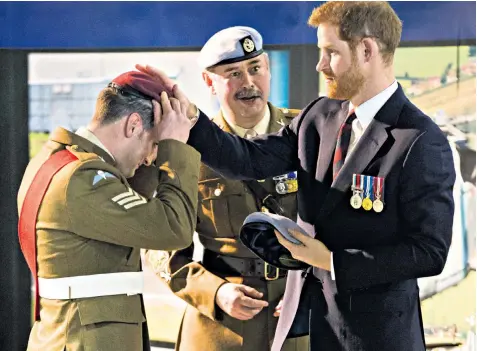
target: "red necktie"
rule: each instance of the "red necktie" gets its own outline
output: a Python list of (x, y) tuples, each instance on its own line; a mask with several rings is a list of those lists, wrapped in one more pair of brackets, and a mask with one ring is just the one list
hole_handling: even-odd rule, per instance
[(340, 128), (338, 135), (333, 162), (333, 179), (336, 178), (344, 163), (348, 150), (351, 137), (352, 127), (352, 123), (356, 116), (353, 108), (349, 113), (347, 119), (343, 123)]

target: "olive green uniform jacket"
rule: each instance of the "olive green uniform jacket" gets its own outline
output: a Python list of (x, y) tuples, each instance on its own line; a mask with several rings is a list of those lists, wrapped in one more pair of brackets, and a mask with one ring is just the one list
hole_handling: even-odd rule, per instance
[[(20, 213), (26, 192), (39, 168), (52, 154), (66, 148), (79, 159), (67, 165), (54, 176), (40, 207), (36, 224), (38, 276), (42, 278), (54, 278), (111, 273), (140, 271), (140, 249), (172, 250), (187, 247), (191, 243), (197, 216), (197, 185), (200, 163), (200, 154), (186, 144), (172, 140), (160, 141), (157, 163), (161, 170), (154, 173), (157, 177), (157, 196), (149, 201), (133, 191), (124, 176), (115, 166), (115, 162), (107, 152), (91, 142), (62, 128), (58, 128), (52, 134), (41, 151), (29, 164), (24, 175), (18, 195), (18, 208)], [(141, 295), (125, 295), (120, 295), (64, 300), (40, 299), (40, 320), (35, 322), (30, 335), (28, 351), (132, 351), (149, 350), (149, 345)], [(118, 198), (131, 200), (119, 201)]]
[[(193, 260), (194, 245), (185, 249), (173, 252), (168, 259), (164, 270), (164, 257), (157, 253), (151, 252), (147, 254), (148, 261), (156, 272), (165, 278), (174, 293), (188, 303), (182, 321), (176, 345), (176, 351), (264, 351), (270, 349), (278, 318), (273, 316), (277, 304), (283, 296), (286, 277), (270, 281), (257, 277), (226, 276)], [(261, 210), (260, 204), (245, 184), (241, 181), (225, 179), (203, 164), (200, 171), (199, 190), (199, 207), (197, 231), (201, 243), (205, 249), (225, 255), (244, 258), (257, 258), (254, 254), (240, 242), (238, 235), (243, 222), (248, 214)], [(269, 302), (269, 307), (264, 309), (251, 320), (243, 321), (231, 317), (218, 308), (215, 302), (216, 293), (220, 286), (227, 282), (240, 283), (250, 286), (263, 293), (263, 298)], [(267, 132), (276, 132), (285, 125), (289, 124), (294, 116), (298, 115), (299, 110), (279, 109), (269, 104), (270, 112), (270, 121)], [(261, 183), (269, 193), (275, 195), (286, 212), (287, 216), (296, 220), (296, 193), (281, 195), (276, 193), (274, 179), (268, 179)], [(234, 133), (221, 114), (212, 120), (227, 132)], [(308, 348), (295, 347), (297, 340), (291, 340), (289, 350), (308, 350)]]

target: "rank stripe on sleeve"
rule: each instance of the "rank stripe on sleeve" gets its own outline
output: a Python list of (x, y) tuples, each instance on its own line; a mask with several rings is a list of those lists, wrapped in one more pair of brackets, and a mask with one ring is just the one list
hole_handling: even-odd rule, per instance
[(112, 201), (116, 203), (122, 207), (127, 210), (134, 207), (147, 203), (147, 200), (143, 197), (137, 193), (131, 188), (129, 188), (129, 190), (118, 195), (112, 198)]

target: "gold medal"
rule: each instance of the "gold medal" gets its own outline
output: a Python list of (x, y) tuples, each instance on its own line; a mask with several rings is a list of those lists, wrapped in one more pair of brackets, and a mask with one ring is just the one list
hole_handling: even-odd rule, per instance
[(382, 212), (383, 210), (384, 205), (382, 201), (378, 199), (376, 199), (373, 203), (373, 210), (378, 213)]
[(369, 176), (364, 176), (365, 178), (363, 183), (364, 189), (363, 188), (366, 197), (363, 199), (362, 203), (362, 207), (367, 211), (371, 210), (373, 206), (372, 200), (370, 199), (371, 193), (371, 186), (372, 188), (371, 181), (371, 177)]
[(373, 207), (373, 202), (368, 198), (370, 197), (366, 197), (362, 202), (362, 207), (367, 211), (371, 210)]
[(298, 184), (297, 179), (290, 179), (286, 181), (287, 189), (287, 193), (297, 192), (298, 190)]
[(361, 207), (362, 203), (362, 199), (359, 193), (355, 193), (351, 198), (350, 202), (351, 206), (355, 209), (359, 209)]

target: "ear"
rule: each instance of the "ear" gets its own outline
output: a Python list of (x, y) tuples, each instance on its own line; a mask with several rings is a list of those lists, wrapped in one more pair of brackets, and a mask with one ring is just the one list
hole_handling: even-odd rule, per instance
[(379, 55), (379, 47), (375, 39), (371, 38), (364, 38), (362, 41), (364, 53), (363, 54), (364, 62), (367, 63), (371, 61), (371, 59), (372, 59), (378, 55)]
[(205, 83), (210, 90), (213, 95), (216, 95), (215, 89), (213, 85), (213, 81), (211, 77), (209, 72), (205, 71), (202, 72), (202, 77)]
[(270, 81), (272, 76), (271, 77), (270, 62), (269, 57), (267, 53), (265, 53), (263, 54), (264, 58), (266, 67), (268, 72), (269, 77)]
[(127, 138), (130, 138), (134, 136), (139, 135), (142, 131), (142, 120), (139, 114), (137, 113), (132, 113), (127, 117), (125, 127), (125, 133)]

